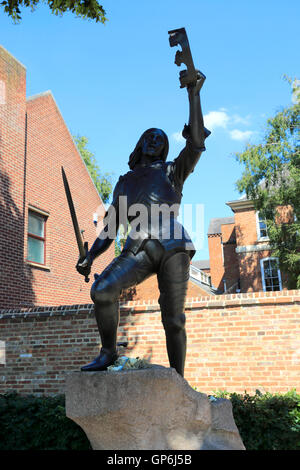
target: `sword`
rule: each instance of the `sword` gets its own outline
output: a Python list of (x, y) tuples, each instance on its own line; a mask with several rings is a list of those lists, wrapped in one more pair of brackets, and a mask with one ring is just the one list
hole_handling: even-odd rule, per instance
[(180, 83), (180, 88), (188, 87), (187, 86), (198, 81), (197, 92), (200, 90), (206, 78), (205, 75), (195, 68), (191, 52), (187, 35), (185, 28), (181, 28), (177, 29), (168, 31), (169, 37), (169, 42), (171, 47), (179, 45), (181, 46), (182, 50), (177, 50), (175, 57), (175, 63), (178, 67), (183, 63), (187, 66), (187, 70), (181, 70), (179, 75)]
[[(88, 250), (88, 242), (83, 243), (82, 237), (80, 231), (76, 214), (71, 194), (67, 178), (63, 167), (61, 167), (63, 181), (66, 195), (67, 199), (72, 220), (74, 230), (76, 238), (80, 256), (80, 258), (85, 258), (87, 254)], [(89, 282), (89, 277), (85, 275), (85, 282)]]

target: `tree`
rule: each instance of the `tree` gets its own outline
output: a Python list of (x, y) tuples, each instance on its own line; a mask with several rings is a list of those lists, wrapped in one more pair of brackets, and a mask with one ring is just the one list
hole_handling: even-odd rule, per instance
[(116, 257), (120, 255), (123, 249), (128, 235), (130, 231), (130, 225), (128, 224), (126, 228), (121, 224), (119, 228), (119, 232), (117, 237), (115, 241), (115, 255)]
[(105, 204), (107, 202), (112, 191), (112, 184), (111, 179), (112, 175), (108, 173), (102, 175), (99, 167), (96, 162), (94, 154), (87, 149), (88, 137), (78, 135), (73, 137), (75, 142), (77, 146), (78, 150), (82, 157), (85, 163), (98, 192), (102, 200)]
[[(78, 17), (91, 19), (104, 24), (107, 20), (105, 11), (102, 5), (101, 5), (95, 0), (43, 0), (44, 3), (47, 3), (52, 13), (56, 15), (61, 15), (67, 11), (74, 13)], [(4, 10), (13, 20), (16, 23), (21, 20), (21, 14), (20, 7), (30, 7), (33, 12), (42, 0), (2, 0), (0, 3)]]
[[(273, 255), (278, 258), (280, 270), (288, 274), (288, 288), (300, 288), (300, 159), (299, 136), (300, 124), (299, 120), (300, 102), (300, 94), (299, 81), (295, 80), (293, 84), (291, 79), (285, 77), (293, 87), (293, 105), (283, 109), (267, 121), (267, 126), (263, 142), (257, 145), (248, 145), (244, 151), (236, 154), (236, 158), (245, 168), (240, 179), (235, 183), (240, 193), (246, 193), (248, 199), (253, 201), (255, 209), (262, 212), (266, 218), (268, 234)], [(283, 208), (291, 209), (289, 217), (282, 218)]]

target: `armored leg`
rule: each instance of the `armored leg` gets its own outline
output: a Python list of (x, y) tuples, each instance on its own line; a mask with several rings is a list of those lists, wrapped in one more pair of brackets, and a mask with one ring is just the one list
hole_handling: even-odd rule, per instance
[(167, 350), (170, 364), (170, 366), (175, 368), (180, 375), (184, 376), (184, 370), (186, 351), (186, 342), (185, 319), (184, 308), (187, 289), (189, 276), (190, 262), (190, 258), (187, 253), (181, 252), (174, 254), (163, 263), (158, 274), (158, 281), (160, 292), (159, 302), (161, 307), (162, 321), (165, 330)]
[(102, 348), (99, 356), (89, 364), (80, 369), (86, 371), (104, 370), (110, 365), (114, 363), (117, 357), (117, 330), (119, 322), (119, 309), (118, 300), (122, 290), (130, 287), (141, 282), (153, 273), (153, 267), (151, 262), (146, 253), (142, 252), (136, 255), (136, 256), (129, 252), (123, 252), (119, 257), (114, 259), (101, 275), (97, 276), (91, 290), (91, 297), (95, 305), (95, 316), (101, 340)]

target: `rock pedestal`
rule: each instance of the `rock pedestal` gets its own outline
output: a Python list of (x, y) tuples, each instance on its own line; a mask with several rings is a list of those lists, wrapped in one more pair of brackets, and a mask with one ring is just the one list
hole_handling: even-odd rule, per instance
[(96, 372), (71, 372), (66, 379), (66, 414), (84, 430), (94, 450), (245, 450), (244, 446), (233, 418), (231, 401), (224, 399), (215, 399), (211, 401), (205, 394), (196, 391), (173, 369), (160, 366), (155, 366), (146, 369)]

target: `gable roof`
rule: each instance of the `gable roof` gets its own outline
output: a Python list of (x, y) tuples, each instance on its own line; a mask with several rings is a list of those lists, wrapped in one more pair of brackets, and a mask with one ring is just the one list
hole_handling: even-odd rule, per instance
[(210, 222), (208, 230), (208, 235), (219, 234), (221, 234), (221, 225), (226, 224), (233, 224), (234, 222), (234, 217), (224, 217), (222, 218), (214, 218), (210, 220)]
[(202, 260), (192, 261), (192, 265), (201, 270), (204, 269), (210, 269), (210, 260), (208, 259), (206, 260)]

